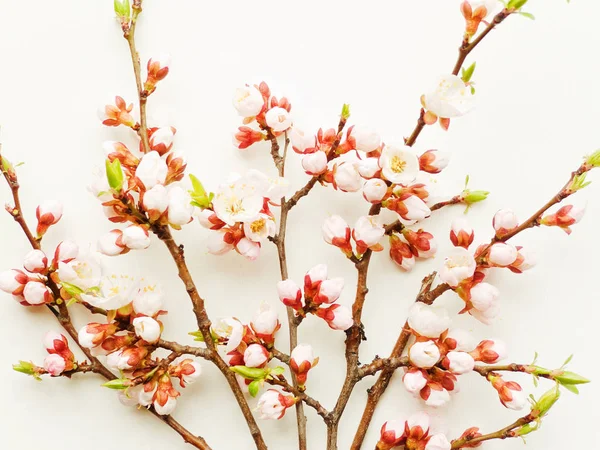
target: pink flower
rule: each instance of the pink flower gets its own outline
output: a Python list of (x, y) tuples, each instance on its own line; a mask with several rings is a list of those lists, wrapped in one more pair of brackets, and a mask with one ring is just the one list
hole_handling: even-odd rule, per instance
[(465, 352), (451, 351), (445, 357), (442, 362), (442, 366), (449, 370), (456, 375), (460, 375), (471, 372), (474, 369), (475, 361), (470, 354)]
[(381, 144), (381, 136), (375, 131), (368, 127), (360, 125), (354, 125), (349, 133), (348, 140), (353, 141), (354, 147), (357, 150), (366, 152), (370, 152), (379, 148)]
[(431, 215), (431, 211), (429, 207), (418, 196), (414, 195), (410, 195), (405, 199), (402, 202), (406, 211), (400, 214), (401, 218), (409, 222), (417, 222), (423, 220)]
[(517, 247), (518, 254), (517, 258), (508, 268), (512, 271), (517, 273), (521, 273), (526, 270), (533, 268), (537, 263), (536, 255), (533, 251), (521, 247)]
[(259, 310), (255, 315), (251, 322), (251, 326), (258, 338), (262, 339), (266, 343), (271, 345), (274, 341), (274, 336), (281, 326), (276, 311), (272, 309), (268, 303), (262, 303)]
[(407, 271), (411, 271), (415, 264), (415, 258), (410, 246), (405, 242), (398, 236), (394, 234), (389, 237), (390, 247), (390, 257), (402, 270)]
[(29, 280), (29, 276), (20, 270), (15, 269), (11, 269), (0, 273), (0, 290), (13, 295), (22, 295), (25, 287)]
[(366, 181), (363, 187), (363, 196), (368, 202), (373, 203), (380, 203), (386, 195), (388, 190), (387, 184), (382, 180), (378, 178), (373, 178)]
[(369, 248), (373, 251), (380, 251), (384, 249), (379, 242), (385, 234), (385, 228), (378, 222), (378, 218), (375, 216), (362, 216), (357, 221), (352, 232), (352, 236), (356, 243), (357, 251), (358, 254), (364, 254)]
[(426, 386), (427, 382), (427, 378), (424, 376), (422, 371), (417, 369), (411, 369), (404, 375), (403, 380), (404, 385), (408, 392), (413, 394), (417, 394)]
[(434, 257), (437, 251), (437, 245), (432, 234), (422, 230), (414, 231), (406, 228), (401, 232), (404, 238), (409, 245), (413, 254), (420, 258), (429, 258)]
[(24, 259), (23, 265), (26, 270), (33, 273), (42, 273), (46, 271), (48, 263), (48, 259), (44, 252), (40, 250), (34, 249), (27, 253)]
[(579, 222), (584, 215), (585, 209), (572, 205), (567, 205), (560, 208), (556, 213), (547, 215), (541, 219), (541, 224), (548, 226), (557, 226), (564, 230), (568, 234), (572, 233), (570, 226)]
[(446, 258), (442, 267), (439, 271), (439, 276), (442, 282), (446, 283), (452, 287), (456, 287), (463, 281), (470, 278), (475, 274), (476, 264), (474, 257), (465, 248), (458, 247), (453, 255)]
[(490, 339), (480, 342), (476, 349), (469, 353), (477, 361), (487, 364), (495, 364), (504, 359), (508, 356), (508, 351), (506, 345), (502, 341)]
[(322, 227), (322, 234), (324, 239), (327, 243), (338, 247), (347, 255), (352, 255), (352, 248), (350, 243), (351, 233), (350, 228), (343, 218), (337, 215), (333, 215), (326, 219)]
[(319, 359), (314, 357), (312, 346), (305, 344), (298, 344), (293, 350), (290, 356), (290, 368), (296, 375), (299, 384), (303, 386), (306, 382), (308, 371), (316, 365)]
[(150, 238), (148, 230), (140, 226), (135, 225), (131, 225), (124, 229), (121, 238), (121, 243), (130, 249), (135, 250), (147, 249), (150, 245)]
[(279, 107), (275, 107), (270, 109), (269, 109), (265, 115), (265, 120), (268, 126), (275, 132), (282, 132), (290, 128), (292, 124), (292, 120), (289, 112), (285, 108)]
[(253, 129), (247, 126), (242, 126), (238, 128), (238, 132), (234, 136), (234, 144), (237, 148), (241, 149), (245, 149), (256, 143), (262, 141), (267, 137), (261, 132)]
[(411, 363), (416, 367), (428, 369), (436, 365), (440, 358), (441, 354), (437, 345), (433, 341), (429, 340), (430, 341), (416, 342), (409, 348), (409, 358)]
[(287, 279), (277, 283), (277, 289), (279, 298), (285, 305), (290, 307), (295, 310), (301, 309), (303, 305), (302, 302), (302, 292), (296, 283), (292, 279)]
[(289, 395), (284, 395), (273, 389), (269, 389), (258, 399), (257, 410), (259, 411), (261, 419), (278, 420), (283, 417), (287, 409), (295, 404), (295, 400), (293, 396)]
[(176, 129), (172, 127), (162, 127), (153, 129), (149, 137), (149, 144), (152, 150), (158, 152), (162, 156), (169, 152), (172, 148)]
[(254, 86), (249, 86), (247, 85), (240, 88), (236, 89), (233, 100), (233, 105), (241, 117), (254, 117), (260, 113), (264, 105), (264, 99), (262, 94), (259, 89)]
[(462, 247), (468, 249), (472, 243), (474, 239), (474, 232), (472, 228), (466, 219), (462, 217), (458, 217), (451, 223), (450, 239), (455, 247)]
[(171, 60), (170, 55), (160, 55), (160, 56), (149, 59), (147, 65), (147, 79), (144, 85), (144, 89), (150, 93), (154, 91), (156, 87), (157, 82), (162, 80), (168, 75), (169, 71), (169, 67)]
[(100, 119), (105, 126), (111, 126), (115, 127), (120, 125), (124, 125), (130, 127), (134, 127), (136, 122), (131, 113), (133, 109), (133, 104), (127, 105), (124, 99), (116, 95), (114, 104), (108, 104), (101, 108), (98, 113)]
[(333, 168), (333, 177), (334, 187), (345, 192), (355, 192), (361, 189), (363, 183), (363, 179), (358, 170), (356, 161), (345, 161), (340, 163), (336, 163)]
[(340, 296), (344, 286), (344, 279), (340, 277), (336, 278), (328, 279), (321, 281), (316, 294), (313, 298), (313, 303), (318, 304), (325, 303), (329, 304), (333, 303), (338, 300)]
[(441, 172), (445, 168), (446, 168), (449, 162), (449, 158), (447, 154), (443, 152), (436, 150), (428, 150), (419, 157), (420, 170), (426, 172), (434, 174)]
[(49, 331), (45, 336), (43, 342), (46, 349), (48, 353), (53, 354), (58, 353), (62, 353), (69, 349), (68, 342), (65, 336), (59, 333), (53, 331)]
[(326, 308), (321, 308), (317, 310), (316, 315), (324, 319), (332, 329), (344, 331), (350, 328), (354, 323), (350, 309), (340, 304), (334, 304)]
[(505, 407), (514, 410), (521, 410), (527, 405), (527, 396), (518, 383), (512, 381), (506, 382), (499, 376), (489, 377), (491, 384), (497, 391), (501, 402)]
[(269, 353), (263, 345), (257, 344), (251, 344), (246, 349), (243, 356), (244, 362), (247, 367), (262, 367), (268, 362), (269, 358)]
[(61, 262), (64, 263), (69, 263), (78, 256), (79, 252), (79, 247), (75, 242), (66, 240), (60, 243), (56, 248), (52, 265), (55, 267)]
[(379, 450), (389, 450), (403, 443), (406, 439), (406, 421), (402, 419), (386, 421), (380, 431), (380, 438), (376, 448)]
[(446, 404), (450, 401), (450, 396), (448, 391), (438, 383), (429, 383), (420, 393), (421, 398), (424, 400), (426, 405), (430, 406), (435, 408), (440, 407)]
[(316, 148), (316, 137), (311, 134), (307, 134), (300, 130), (296, 127), (292, 127), (289, 132), (289, 136), (291, 141), (292, 147), (295, 152), (301, 154), (309, 154), (315, 152)]
[(123, 244), (122, 239), (123, 233), (121, 230), (115, 229), (106, 234), (99, 238), (97, 242), (97, 250), (101, 253), (108, 256), (115, 256), (124, 253), (128, 251), (127, 247)]
[(59, 376), (63, 373), (66, 367), (66, 363), (63, 357), (57, 354), (49, 354), (44, 360), (44, 368), (50, 375), (55, 377)]
[(207, 242), (207, 248), (208, 252), (214, 255), (221, 255), (226, 253), (233, 249), (234, 245), (227, 239), (228, 233), (223, 230), (217, 230), (209, 234)]
[(253, 261), (257, 259), (260, 254), (260, 250), (261, 246), (260, 243), (254, 242), (249, 239), (244, 237), (236, 245), (236, 251), (240, 254), (248, 259), (248, 260)]
[(406, 428), (408, 432), (407, 438), (418, 441), (422, 440), (429, 432), (430, 423), (430, 419), (428, 414), (424, 412), (417, 412), (409, 417), (406, 422)]
[(39, 205), (36, 210), (36, 215), (38, 222), (36, 231), (38, 236), (42, 236), (45, 234), (49, 227), (59, 222), (63, 213), (63, 207), (62, 203), (55, 201), (48, 201)]

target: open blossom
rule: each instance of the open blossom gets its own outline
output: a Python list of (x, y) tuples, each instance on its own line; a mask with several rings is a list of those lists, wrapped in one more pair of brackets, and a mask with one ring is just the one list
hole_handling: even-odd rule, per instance
[(49, 227), (59, 222), (62, 217), (63, 211), (63, 207), (62, 203), (55, 201), (48, 201), (39, 205), (36, 209), (36, 215), (38, 223), (36, 232), (38, 236), (43, 236)]
[(442, 267), (439, 272), (439, 276), (442, 282), (446, 283), (452, 287), (456, 287), (464, 280), (472, 277), (475, 272), (476, 264), (474, 257), (464, 248), (459, 247), (455, 250), (454, 254), (446, 258)]
[(141, 159), (135, 173), (136, 178), (141, 182), (146, 190), (153, 188), (156, 184), (164, 184), (166, 180), (168, 169), (167, 164), (157, 151), (152, 151), (145, 154)]
[(151, 317), (155, 316), (158, 312), (162, 310), (163, 304), (163, 299), (164, 295), (162, 290), (159, 286), (150, 284), (142, 285), (136, 293), (133, 299), (133, 308), (136, 313)]
[(302, 291), (294, 281), (290, 279), (286, 279), (288, 280), (283, 280), (277, 283), (277, 287), (278, 295), (283, 304), (292, 308), (295, 310), (299, 310), (302, 306)]
[(412, 183), (415, 179), (419, 171), (419, 161), (415, 153), (410, 147), (398, 145), (386, 145), (383, 149), (379, 160), (379, 164), (382, 169), (382, 173), (385, 178), (394, 184), (401, 184), (406, 185)]
[(460, 375), (471, 372), (473, 370), (475, 363), (474, 359), (469, 353), (457, 351), (450, 351), (445, 357), (442, 362), (442, 366), (449, 370), (456, 375)]
[(379, 148), (381, 144), (381, 137), (377, 132), (370, 128), (365, 126), (359, 125), (353, 126), (348, 139), (354, 143), (354, 148), (359, 151), (370, 152), (374, 150)]
[(23, 267), (28, 271), (32, 273), (42, 273), (46, 271), (48, 264), (48, 258), (42, 250), (34, 249), (27, 253), (24, 259)]
[(319, 175), (323, 173), (327, 170), (327, 155), (322, 151), (317, 151), (313, 153), (308, 153), (303, 156), (301, 163), (303, 168), (307, 174), (312, 175)]
[(556, 213), (547, 215), (542, 218), (541, 224), (548, 226), (557, 226), (564, 230), (569, 235), (571, 232), (570, 226), (579, 222), (584, 215), (585, 209), (583, 208), (572, 205), (567, 205), (560, 208)]
[(403, 381), (404, 385), (408, 392), (414, 394), (418, 394), (427, 384), (427, 378), (424, 376), (422, 371), (417, 369), (410, 369), (403, 377)]
[(392, 234), (389, 239), (390, 245), (390, 257), (402, 270), (407, 271), (411, 271), (415, 264), (415, 257), (410, 246), (405, 242), (398, 236), (394, 234)]
[(501, 341), (492, 339), (488, 340), (484, 340), (470, 353), (476, 361), (479, 361), (488, 364), (495, 364), (504, 359), (508, 356), (508, 351), (505, 343)]
[(125, 245), (128, 248), (134, 250), (139, 250), (148, 248), (150, 245), (150, 238), (148, 230), (140, 226), (135, 225), (131, 225), (124, 229), (121, 238), (121, 243)]
[(439, 348), (433, 341), (429, 340), (430, 341), (416, 342), (409, 348), (409, 358), (411, 363), (415, 366), (421, 368), (430, 368), (437, 364), (441, 355)]
[(251, 325), (257, 337), (269, 344), (274, 343), (274, 335), (281, 326), (279, 321), (277, 312), (273, 309), (272, 309), (268, 303), (262, 303), (259, 310), (255, 315), (251, 322)]
[(100, 284), (100, 288), (99, 292), (93, 294), (81, 294), (82, 300), (94, 306), (108, 310), (117, 310), (127, 305), (133, 301), (139, 290), (140, 282), (132, 277), (121, 275), (113, 275), (104, 278)]
[(445, 168), (446, 168), (449, 162), (449, 157), (446, 153), (436, 150), (428, 150), (419, 157), (419, 162), (420, 170), (433, 174), (436, 174), (440, 172)]
[(296, 127), (292, 127), (289, 132), (289, 135), (291, 142), (293, 150), (297, 153), (304, 154), (309, 154), (314, 152), (316, 148), (316, 136), (313, 134), (308, 134), (304, 132)]
[(29, 276), (22, 271), (17, 269), (12, 269), (0, 273), (0, 290), (13, 295), (21, 295), (25, 287), (29, 280)]
[(410, 308), (408, 319), (408, 323), (412, 330), (422, 336), (432, 338), (437, 338), (445, 331), (449, 328), (451, 320), (446, 309), (438, 306), (423, 304), (425, 303), (417, 302)]
[(503, 380), (501, 376), (489, 377), (491, 384), (497, 391), (501, 402), (506, 407), (513, 410), (521, 410), (527, 405), (527, 396), (526, 394), (518, 383), (511, 381), (508, 382)]
[(263, 208), (263, 196), (264, 192), (261, 186), (248, 182), (246, 178), (241, 177), (229, 184), (220, 186), (215, 195), (213, 202), (214, 211), (218, 218), (229, 225), (233, 225), (237, 222), (245, 222), (255, 218)]
[(389, 450), (403, 443), (406, 439), (406, 420), (402, 419), (386, 421), (380, 431), (380, 437), (376, 448), (379, 450)]
[(222, 339), (227, 340), (226, 351), (228, 353), (238, 348), (238, 347), (242, 341), (244, 334), (244, 325), (238, 320), (232, 317), (220, 319), (213, 323), (211, 330), (216, 336)]
[(440, 118), (452, 118), (461, 116), (472, 110), (474, 106), (475, 99), (470, 89), (461, 78), (455, 75), (448, 75), (441, 78), (435, 90), (428, 94), (424, 95), (422, 99), (424, 108)]
[(244, 223), (243, 227), (245, 236), (255, 242), (264, 242), (270, 237), (275, 235), (276, 231), (276, 225), (273, 217), (266, 214), (261, 214), (255, 219)]
[(350, 228), (344, 219), (336, 214), (327, 218), (323, 224), (322, 229), (322, 234), (324, 239), (327, 243), (338, 247), (347, 253), (352, 253), (352, 250), (350, 242), (351, 234)]
[(489, 251), (488, 260), (492, 264), (497, 266), (504, 267), (508, 266), (515, 262), (517, 258), (518, 254), (517, 249), (513, 246), (509, 244), (503, 243), (497, 243), (493, 244)]
[(289, 112), (285, 108), (279, 107), (276, 107), (269, 109), (265, 115), (265, 120), (267, 124), (273, 131), (278, 132), (282, 132), (288, 129), (292, 124), (292, 120)]
[(345, 306), (338, 304), (334, 304), (326, 308), (321, 308), (317, 310), (316, 315), (324, 319), (332, 329), (337, 330), (344, 331), (350, 328), (354, 323), (351, 310)]
[(241, 117), (254, 117), (260, 113), (264, 105), (264, 99), (262, 93), (254, 86), (245, 86), (235, 90), (233, 101), (233, 105)]
[(117, 127), (115, 126), (124, 125), (130, 127), (135, 126), (135, 120), (131, 114), (133, 108), (133, 104), (127, 105), (125, 101), (122, 97), (116, 96), (113, 103), (107, 104), (98, 111), (99, 118), (102, 120), (103, 125)]
[(244, 237), (236, 244), (235, 248), (238, 253), (246, 258), (251, 261), (256, 260), (260, 254), (261, 245), (257, 242), (255, 242), (245, 237)]
[(362, 216), (357, 221), (352, 231), (352, 236), (356, 243), (357, 249), (357, 253), (361, 254), (365, 253), (368, 248), (374, 251), (380, 251), (384, 249), (379, 242), (385, 234), (385, 229), (379, 222), (377, 216)]
[(328, 279), (322, 281), (319, 285), (316, 295), (312, 298), (313, 303), (318, 304), (325, 303), (329, 304), (333, 303), (338, 300), (340, 296), (344, 286), (344, 279), (340, 277), (336, 278)]
[(361, 189), (364, 181), (358, 170), (358, 165), (357, 161), (347, 160), (335, 165), (333, 169), (334, 186), (339, 189), (345, 192), (355, 192)]
[(57, 354), (51, 354), (45, 357), (43, 365), (45, 370), (52, 376), (60, 376), (64, 372), (66, 367), (66, 363), (65, 359), (61, 356)]
[(259, 411), (261, 419), (276, 420), (280, 419), (284, 416), (286, 409), (294, 405), (296, 400), (290, 395), (284, 395), (274, 389), (269, 389), (258, 399), (257, 410)]
[(136, 335), (145, 341), (149, 343), (154, 343), (158, 341), (160, 337), (161, 333), (161, 327), (159, 323), (154, 319), (150, 317), (136, 317), (132, 323), (134, 327)]
[(373, 203), (380, 203), (386, 195), (388, 190), (387, 184), (382, 180), (378, 178), (373, 178), (366, 181), (363, 187), (363, 196), (368, 202)]
[(30, 305), (40, 305), (46, 303), (51, 303), (54, 299), (50, 290), (46, 285), (41, 282), (35, 281), (29, 281), (25, 286), (22, 295), (26, 303)]
[(474, 231), (465, 218), (461, 217), (457, 217), (457, 218), (453, 220), (451, 224), (450, 237), (451, 241), (455, 247), (462, 247), (466, 249), (471, 245), (474, 239)]
[(318, 363), (318, 358), (314, 357), (312, 346), (305, 344), (298, 344), (293, 350), (290, 356), (290, 368), (295, 374), (300, 385), (304, 385), (306, 382), (308, 371)]

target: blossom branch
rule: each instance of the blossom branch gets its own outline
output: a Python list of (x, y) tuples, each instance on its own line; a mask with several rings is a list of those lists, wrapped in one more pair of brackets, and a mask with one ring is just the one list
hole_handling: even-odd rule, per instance
[(268, 384), (279, 386), (285, 391), (293, 394), (297, 399), (297, 403), (306, 403), (310, 407), (314, 409), (325, 421), (327, 421), (330, 413), (316, 400), (308, 395), (300, 389), (289, 384), (283, 375), (278, 376), (269, 378), (266, 380)]
[(463, 438), (453, 441), (451, 448), (454, 449), (458, 449), (466, 447), (474, 447), (482, 442), (494, 439), (502, 439), (518, 437), (519, 435), (516, 431), (522, 427), (536, 420), (536, 416), (534, 414), (530, 413), (504, 428), (492, 433), (475, 437), (467, 436)]

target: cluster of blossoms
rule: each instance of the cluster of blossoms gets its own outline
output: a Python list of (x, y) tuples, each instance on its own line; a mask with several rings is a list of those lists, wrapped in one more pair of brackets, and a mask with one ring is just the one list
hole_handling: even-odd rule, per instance
[(425, 412), (420, 412), (412, 415), (407, 419), (398, 419), (385, 422), (382, 427), (380, 433), (380, 438), (376, 447), (377, 450), (390, 450), (393, 448), (401, 446), (408, 450), (451, 450), (451, 444), (444, 434), (440, 433), (432, 433), (430, 429), (430, 418)]
[(278, 282), (277, 289), (279, 297), (282, 303), (296, 311), (299, 316), (304, 317), (308, 314), (313, 314), (325, 320), (331, 329), (344, 331), (350, 328), (353, 324), (352, 314), (349, 308), (337, 302), (342, 292), (344, 285), (344, 278), (328, 278), (328, 270), (326, 265), (319, 264), (308, 271), (304, 278), (304, 287), (303, 292), (293, 280), (288, 279)]

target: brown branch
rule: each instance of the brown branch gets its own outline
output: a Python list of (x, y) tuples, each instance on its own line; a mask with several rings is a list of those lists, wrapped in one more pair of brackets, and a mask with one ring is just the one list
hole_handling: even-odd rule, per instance
[(372, 363), (365, 365), (361, 366), (358, 371), (358, 377), (361, 379), (367, 376), (375, 375), (378, 371), (387, 370), (393, 371), (400, 367), (407, 366), (409, 362), (407, 357), (391, 357), (382, 359), (377, 357)]
[(140, 58), (136, 47), (135, 38), (135, 32), (138, 17), (142, 11), (142, 0), (134, 0), (132, 6), (132, 14), (131, 23), (123, 25), (124, 38), (127, 40), (133, 66), (136, 83), (140, 113), (140, 125), (137, 132), (142, 142), (142, 148), (144, 153), (150, 152), (150, 148), (147, 130), (147, 119), (146, 106), (149, 93), (144, 88), (142, 80)]
[(182, 345), (176, 342), (167, 341), (162, 339), (160, 339), (156, 345), (157, 347), (167, 349), (172, 351), (181, 355), (187, 354), (196, 356), (208, 360), (212, 360), (212, 353), (207, 349), (199, 347), (194, 347), (190, 346)]
[(280, 386), (284, 391), (291, 393), (299, 400), (301, 400), (296, 403), (306, 403), (310, 407), (314, 409), (325, 421), (327, 421), (330, 413), (316, 400), (308, 395), (305, 392), (298, 388), (289, 384), (286, 380), (284, 376), (280, 375), (280, 376), (273, 378), (267, 379), (266, 382), (272, 385)]
[(495, 432), (477, 437), (466, 437), (452, 441), (451, 449), (459, 449), (466, 446), (473, 447), (482, 442), (494, 439), (502, 439), (518, 437), (516, 432), (519, 428), (536, 420), (536, 416), (529, 414), (521, 418), (504, 428)]

